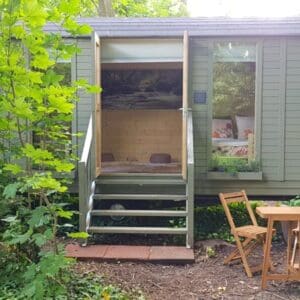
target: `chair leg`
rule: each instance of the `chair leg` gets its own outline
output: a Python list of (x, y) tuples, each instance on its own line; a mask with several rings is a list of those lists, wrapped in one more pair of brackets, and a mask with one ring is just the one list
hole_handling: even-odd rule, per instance
[(295, 237), (294, 242), (292, 253), (292, 254), (290, 262), (290, 267), (291, 265), (292, 269), (295, 263), (296, 252), (298, 243), (298, 233)]
[[(241, 258), (239, 249), (238, 248), (237, 246), (225, 259), (224, 262), (224, 264), (228, 264), (231, 261), (236, 259), (240, 259)], [(242, 242), (242, 246), (245, 247), (252, 241), (250, 240), (252, 239), (248, 238), (246, 240)]]
[(242, 243), (237, 236), (236, 241), (237, 247), (240, 253), (242, 262), (245, 270), (248, 277), (253, 277), (253, 275), (249, 266), (246, 255), (244, 251)]

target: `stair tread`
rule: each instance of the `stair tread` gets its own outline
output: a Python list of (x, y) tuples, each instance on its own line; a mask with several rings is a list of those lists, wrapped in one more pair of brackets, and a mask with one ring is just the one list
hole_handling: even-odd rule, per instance
[(186, 195), (172, 194), (100, 194), (100, 193), (94, 195), (94, 199), (98, 200), (102, 199), (106, 199), (107, 200), (111, 199), (115, 200), (116, 199), (135, 200), (178, 200), (186, 200), (187, 196)]
[(183, 217), (187, 215), (187, 211), (183, 210), (179, 211), (180, 210), (174, 211), (176, 210), (113, 210), (108, 209), (104, 210), (92, 210), (91, 213), (93, 215), (102, 215), (110, 216), (114, 215), (123, 216), (181, 216)]
[(141, 185), (184, 185), (187, 183), (182, 179), (142, 179), (144, 178), (136, 179), (132, 179), (128, 178), (122, 179), (112, 179), (114, 178), (108, 179), (103, 179), (99, 178), (95, 180), (97, 184), (122, 184)]
[(90, 226), (87, 231), (89, 232), (100, 233), (132, 233), (151, 234), (149, 233), (158, 234), (186, 234), (188, 229), (184, 228), (160, 227), (127, 227), (107, 226)]

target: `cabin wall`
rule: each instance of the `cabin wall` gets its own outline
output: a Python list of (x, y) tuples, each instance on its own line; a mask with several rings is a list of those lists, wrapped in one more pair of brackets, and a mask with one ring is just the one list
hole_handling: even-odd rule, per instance
[[(76, 121), (77, 131), (83, 135), (78, 138), (77, 145), (78, 157), (80, 158), (83, 146), (85, 135), (88, 125), (89, 120), (92, 110), (91, 106), (93, 95), (87, 93), (83, 91), (79, 91), (78, 94), (79, 100), (77, 104), (76, 111)], [(91, 83), (92, 81), (92, 67), (91, 63), (92, 59), (91, 39), (78, 39), (78, 46), (81, 50), (80, 53), (76, 54), (74, 61), (75, 66), (75, 77), (78, 81), (80, 79), (84, 79)]]
[[(257, 66), (260, 70), (258, 74), (257, 108), (256, 115), (258, 119), (256, 123), (257, 128), (257, 157), (261, 160), (263, 176), (263, 181), (227, 180), (208, 180), (207, 175), (211, 149), (210, 138), (211, 134), (212, 106), (212, 58), (213, 42), (218, 39), (207, 39), (193, 38), (191, 43), (190, 92), (190, 102), (193, 110), (194, 122), (195, 156), (196, 160), (195, 177), (195, 192), (199, 195), (216, 195), (222, 191), (231, 191), (245, 188), (250, 195), (294, 195), (300, 193), (300, 103), (299, 99), (300, 89), (300, 39), (294, 38), (257, 38), (258, 48), (258, 57)], [(207, 104), (193, 104), (194, 93), (199, 91), (205, 91), (207, 95)]]
[[(190, 105), (193, 111), (194, 142), (195, 162), (195, 190), (197, 194), (202, 193), (205, 187), (205, 181), (208, 165), (209, 149), (210, 151), (208, 132), (210, 132), (210, 122), (208, 118), (211, 114), (210, 109), (211, 90), (212, 62), (211, 52), (212, 47), (212, 43), (208, 40), (193, 39), (190, 44), (190, 55), (189, 94)], [(197, 91), (206, 92), (207, 98), (206, 103), (202, 104), (194, 104), (193, 97), (194, 93), (199, 92)]]
[(285, 179), (291, 181), (296, 180), (298, 183), (300, 179), (300, 97), (300, 38), (289, 38), (287, 41), (287, 47), (286, 51), (287, 57), (286, 68), (286, 96), (285, 115), (286, 119), (285, 126), (285, 169)]
[[(261, 61), (258, 66), (261, 70), (257, 79), (260, 83), (258, 94), (258, 109), (256, 116), (259, 117), (258, 123), (257, 154), (261, 160), (263, 176), (263, 181), (225, 180), (208, 180), (207, 175), (211, 150), (210, 140), (212, 113), (211, 101), (212, 97), (212, 55), (213, 43), (216, 39), (191, 37), (190, 44), (189, 100), (193, 111), (194, 123), (195, 169), (195, 193), (199, 195), (216, 195), (221, 191), (230, 191), (245, 188), (250, 195), (294, 195), (300, 193), (300, 103), (299, 99), (300, 91), (300, 38), (293, 37), (251, 38), (259, 44), (258, 51)], [(73, 64), (77, 66), (74, 78), (85, 78), (91, 81), (91, 41), (87, 39), (79, 39), (78, 44), (82, 51), (76, 55)], [(85, 133), (91, 111), (92, 96), (81, 92), (79, 94), (80, 100), (77, 105), (76, 126), (79, 132)], [(205, 104), (194, 104), (194, 92), (202, 92), (206, 92), (207, 100)], [(78, 139), (78, 147), (80, 156), (84, 137)]]
[(131, 161), (148, 162), (152, 153), (169, 153), (174, 162), (181, 162), (182, 116), (181, 111), (167, 110), (102, 110), (102, 141), (103, 153), (112, 153), (116, 161)]

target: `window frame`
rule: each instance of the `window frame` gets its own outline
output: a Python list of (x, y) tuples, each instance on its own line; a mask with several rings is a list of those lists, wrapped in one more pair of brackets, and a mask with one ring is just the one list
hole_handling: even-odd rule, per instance
[[(218, 172), (210, 171), (209, 168), (209, 163), (212, 157), (212, 141), (211, 134), (212, 130), (213, 110), (213, 79), (214, 49), (215, 43), (219, 42), (226, 43), (226, 42), (255, 43), (256, 47), (256, 59), (255, 82), (255, 105), (254, 128), (255, 135), (254, 136), (254, 143), (255, 141), (254, 149), (255, 153), (254, 154), (255, 160), (259, 162), (261, 170), (261, 134), (262, 118), (261, 120), (262, 112), (262, 88), (263, 66), (263, 39), (254, 38), (232, 37), (220, 38), (211, 39), (209, 42), (209, 75), (208, 100), (209, 98), (208, 107), (208, 111), (207, 144), (207, 174), (219, 173)], [(218, 176), (208, 176), (208, 179), (212, 179), (219, 180)], [(238, 176), (234, 176), (233, 180), (248, 180), (243, 178), (239, 178)], [(257, 172), (260, 173), (256, 180), (262, 180), (261, 172)], [(252, 172), (244, 172), (247, 173), (254, 173)]]

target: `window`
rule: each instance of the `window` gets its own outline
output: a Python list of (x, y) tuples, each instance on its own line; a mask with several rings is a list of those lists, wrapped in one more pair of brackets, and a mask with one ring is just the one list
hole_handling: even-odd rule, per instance
[(214, 161), (220, 164), (234, 162), (248, 162), (254, 160), (255, 112), (256, 60), (256, 43), (228, 42), (219, 42), (214, 44), (213, 61), (213, 94), (212, 113), (213, 117), (212, 122), (212, 156)]

